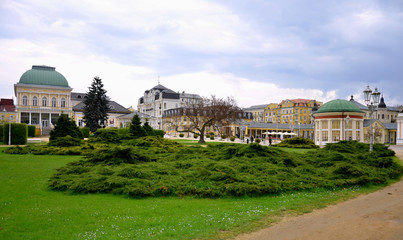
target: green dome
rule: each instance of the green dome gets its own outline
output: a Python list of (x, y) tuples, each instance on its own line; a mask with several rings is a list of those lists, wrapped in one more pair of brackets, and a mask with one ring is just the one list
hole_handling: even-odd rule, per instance
[(56, 71), (55, 72), (55, 67), (43, 66), (37, 66), (33, 65), (31, 70), (26, 71), (21, 77), (19, 81), (20, 84), (46, 85), (49, 86), (65, 87), (69, 87), (68, 83), (66, 79), (63, 75)]
[(363, 113), (355, 104), (349, 101), (340, 99), (335, 99), (337, 100), (333, 100), (326, 103), (321, 107), (320, 107), (318, 111), (315, 112), (315, 114), (317, 113), (336, 112), (356, 112)]

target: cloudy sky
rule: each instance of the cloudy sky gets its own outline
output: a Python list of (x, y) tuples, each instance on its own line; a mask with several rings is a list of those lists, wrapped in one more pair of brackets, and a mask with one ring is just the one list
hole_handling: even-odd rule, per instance
[(368, 83), (372, 89), (376, 87), (384, 94), (387, 105), (403, 104), (403, 0), (328, 0), (324, 1), (310, 0), (286, 0), (280, 1), (258, 0), (218, 0), (214, 1), (192, 0), (145, 0), (139, 1), (71, 0), (67, 1), (25, 0), (0, 0), (0, 97), (9, 98), (14, 95), (13, 84), (17, 83), (22, 74), (34, 65), (51, 65), (64, 75), (75, 92), (86, 92), (95, 76), (102, 77), (108, 96), (126, 107), (136, 107), (138, 99), (147, 90), (158, 84), (158, 77), (163, 85), (175, 91), (197, 93), (202, 96), (216, 95), (221, 97), (233, 96), (242, 107), (296, 98), (308, 98), (326, 102), (335, 98), (348, 99), (351, 94), (357, 100), (363, 99), (362, 92)]

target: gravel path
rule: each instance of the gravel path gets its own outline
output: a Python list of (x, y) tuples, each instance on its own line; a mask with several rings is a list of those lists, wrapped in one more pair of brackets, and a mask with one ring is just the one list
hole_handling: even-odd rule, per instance
[[(367, 240), (403, 240), (403, 178), (402, 180), (379, 191), (367, 195), (363, 195), (351, 200), (319, 210), (316, 210), (311, 213), (295, 217), (285, 218), (280, 222), (272, 226), (253, 233), (243, 234), (235, 238), (237, 240), (319, 240), (338, 240), (342, 239)], [(403, 160), (403, 146), (392, 146), (398, 157)]]

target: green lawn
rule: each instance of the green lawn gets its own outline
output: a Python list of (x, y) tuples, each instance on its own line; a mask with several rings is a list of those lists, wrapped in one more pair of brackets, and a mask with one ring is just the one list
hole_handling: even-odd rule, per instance
[(333, 190), (319, 190), (308, 192), (298, 192), (253, 198), (237, 198), (207, 199), (164, 197), (156, 198), (132, 199), (118, 195), (104, 194), (93, 194), (77, 195), (48, 190), (47, 181), (56, 168), (64, 166), (67, 162), (79, 160), (81, 156), (21, 155), (10, 155), (0, 152), (0, 239), (196, 239), (223, 239), (247, 231), (268, 225), (272, 222), (280, 219), (282, 215), (303, 213), (364, 193), (376, 190), (376, 188), (353, 188)]

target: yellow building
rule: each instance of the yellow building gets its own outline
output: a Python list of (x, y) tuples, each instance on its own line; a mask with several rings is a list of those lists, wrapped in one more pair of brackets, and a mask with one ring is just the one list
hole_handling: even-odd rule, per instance
[(264, 112), (264, 122), (269, 123), (275, 123), (277, 122), (276, 118), (278, 105), (277, 103), (271, 103), (265, 107)]
[(272, 119), (274, 119), (273, 123), (280, 122), (278, 123), (290, 124), (294, 125), (299, 123), (300, 124), (308, 124), (312, 123), (312, 113), (313, 115), (312, 108), (318, 108), (324, 104), (315, 100), (305, 99), (287, 99), (279, 103), (277, 108), (269, 109), (267, 112), (267, 114), (272, 116)]
[(60, 115), (63, 114), (67, 114), (70, 118), (72, 114), (71, 110), (72, 106), (70, 99), (72, 89), (63, 75), (56, 71), (54, 67), (44, 66), (32, 66), (32, 68), (24, 73), (21, 77), (18, 83), (14, 84), (14, 90), (17, 101), (16, 107), (17, 109), (17, 122), (35, 125), (40, 129), (43, 135), (48, 134)]
[(15, 106), (13, 102), (13, 99), (8, 99), (2, 98), (0, 101), (0, 124), (5, 123), (13, 122), (15, 123), (17, 118), (17, 114)]

